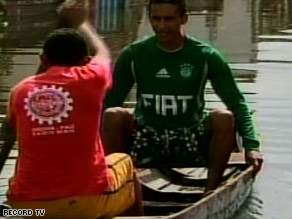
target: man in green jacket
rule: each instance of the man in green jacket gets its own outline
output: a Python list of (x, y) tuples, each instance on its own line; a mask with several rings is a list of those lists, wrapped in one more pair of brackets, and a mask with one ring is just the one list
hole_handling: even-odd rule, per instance
[[(169, 163), (190, 165), (203, 164), (208, 165), (209, 169), (206, 191), (212, 190), (218, 186), (231, 153), (234, 140), (234, 131), (237, 129), (242, 137), (243, 145), (246, 150), (246, 161), (254, 166), (256, 172), (260, 170), (263, 160), (260, 150), (260, 142), (252, 116), (244, 97), (237, 87), (231, 71), (224, 59), (213, 47), (184, 34), (182, 27), (188, 20), (185, 3), (183, 0), (150, 0), (148, 7), (149, 19), (155, 35), (131, 44), (123, 50), (115, 66), (113, 88), (107, 97), (103, 128), (104, 138), (108, 152), (121, 151), (130, 153), (138, 165), (157, 164)], [(225, 104), (228, 109), (215, 109), (209, 113), (205, 109), (204, 90), (209, 79), (215, 91)], [(133, 84), (137, 83), (137, 103), (133, 117), (126, 109), (121, 107)]]

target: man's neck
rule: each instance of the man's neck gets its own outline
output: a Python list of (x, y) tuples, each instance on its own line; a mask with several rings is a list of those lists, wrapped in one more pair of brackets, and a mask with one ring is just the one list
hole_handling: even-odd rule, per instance
[(182, 48), (183, 48), (185, 41), (185, 36), (181, 35), (177, 37), (168, 42), (159, 42), (158, 40), (157, 45), (157, 46), (162, 49), (168, 51), (177, 51), (181, 49)]

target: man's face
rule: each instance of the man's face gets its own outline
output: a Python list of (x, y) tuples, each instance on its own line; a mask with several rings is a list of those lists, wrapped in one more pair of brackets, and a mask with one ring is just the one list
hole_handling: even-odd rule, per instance
[(149, 13), (149, 17), (152, 27), (158, 38), (159, 42), (165, 43), (170, 41), (181, 34), (181, 26), (187, 22), (187, 15), (182, 15), (179, 10), (178, 6), (174, 4), (167, 4), (169, 3), (164, 4), (154, 3), (153, 5), (152, 3)]

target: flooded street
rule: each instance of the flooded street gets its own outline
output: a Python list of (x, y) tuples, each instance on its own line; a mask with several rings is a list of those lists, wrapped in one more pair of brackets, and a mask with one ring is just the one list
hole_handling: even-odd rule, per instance
[[(216, 46), (227, 58), (234, 71), (240, 87), (244, 92), (255, 114), (263, 142), (263, 150), (265, 154), (265, 165), (255, 184), (255, 190), (246, 206), (235, 219), (263, 218), (268, 219), (292, 219), (292, 213), (292, 120), (292, 0), (188, 0), (190, 18), (185, 30), (188, 34)], [(30, 1), (36, 3), (25, 3), (29, 1), (8, 0), (5, 11), (0, 6), (0, 120), (5, 111), (10, 89), (18, 82), (24, 78), (35, 73), (39, 64), (38, 56), (41, 51), (41, 45), (47, 34), (56, 27), (55, 0)], [(120, 50), (129, 43), (152, 33), (147, 17), (144, 0), (98, 0), (96, 4), (95, 13), (92, 17), (98, 31), (105, 39), (112, 52), (115, 59)], [(222, 106), (216, 95), (208, 94), (206, 99), (211, 101), (208, 106), (213, 107)]]

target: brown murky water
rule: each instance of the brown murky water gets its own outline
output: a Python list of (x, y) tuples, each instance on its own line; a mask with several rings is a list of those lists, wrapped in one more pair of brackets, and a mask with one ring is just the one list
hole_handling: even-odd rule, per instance
[[(265, 218), (286, 219), (292, 218), (291, 202), (292, 196), (291, 186), (292, 182), (292, 152), (291, 148), (292, 132), (292, 92), (291, 88), (292, 80), (292, 0), (188, 0), (190, 19), (186, 29), (187, 33), (197, 38), (215, 45), (225, 54), (235, 71), (236, 76), (251, 105), (256, 111), (257, 120), (262, 134), (266, 156), (266, 165), (255, 186), (259, 192), (254, 193), (246, 207), (237, 218), (262, 218), (265, 212)], [(45, 36), (56, 27), (56, 0), (31, 1), (27, 0), (8, 0), (5, 9), (0, 6), (0, 114), (4, 114), (8, 97), (11, 87), (24, 78), (35, 73), (39, 64), (38, 54)], [(147, 19), (144, 0), (100, 0), (96, 2), (95, 13), (92, 17), (98, 31), (104, 37), (112, 52), (113, 57), (117, 56), (120, 50), (129, 43), (151, 33), (151, 28)], [(218, 106), (219, 101), (215, 95), (209, 95), (207, 99), (212, 100), (211, 106)], [(276, 208), (274, 203), (278, 203)]]

